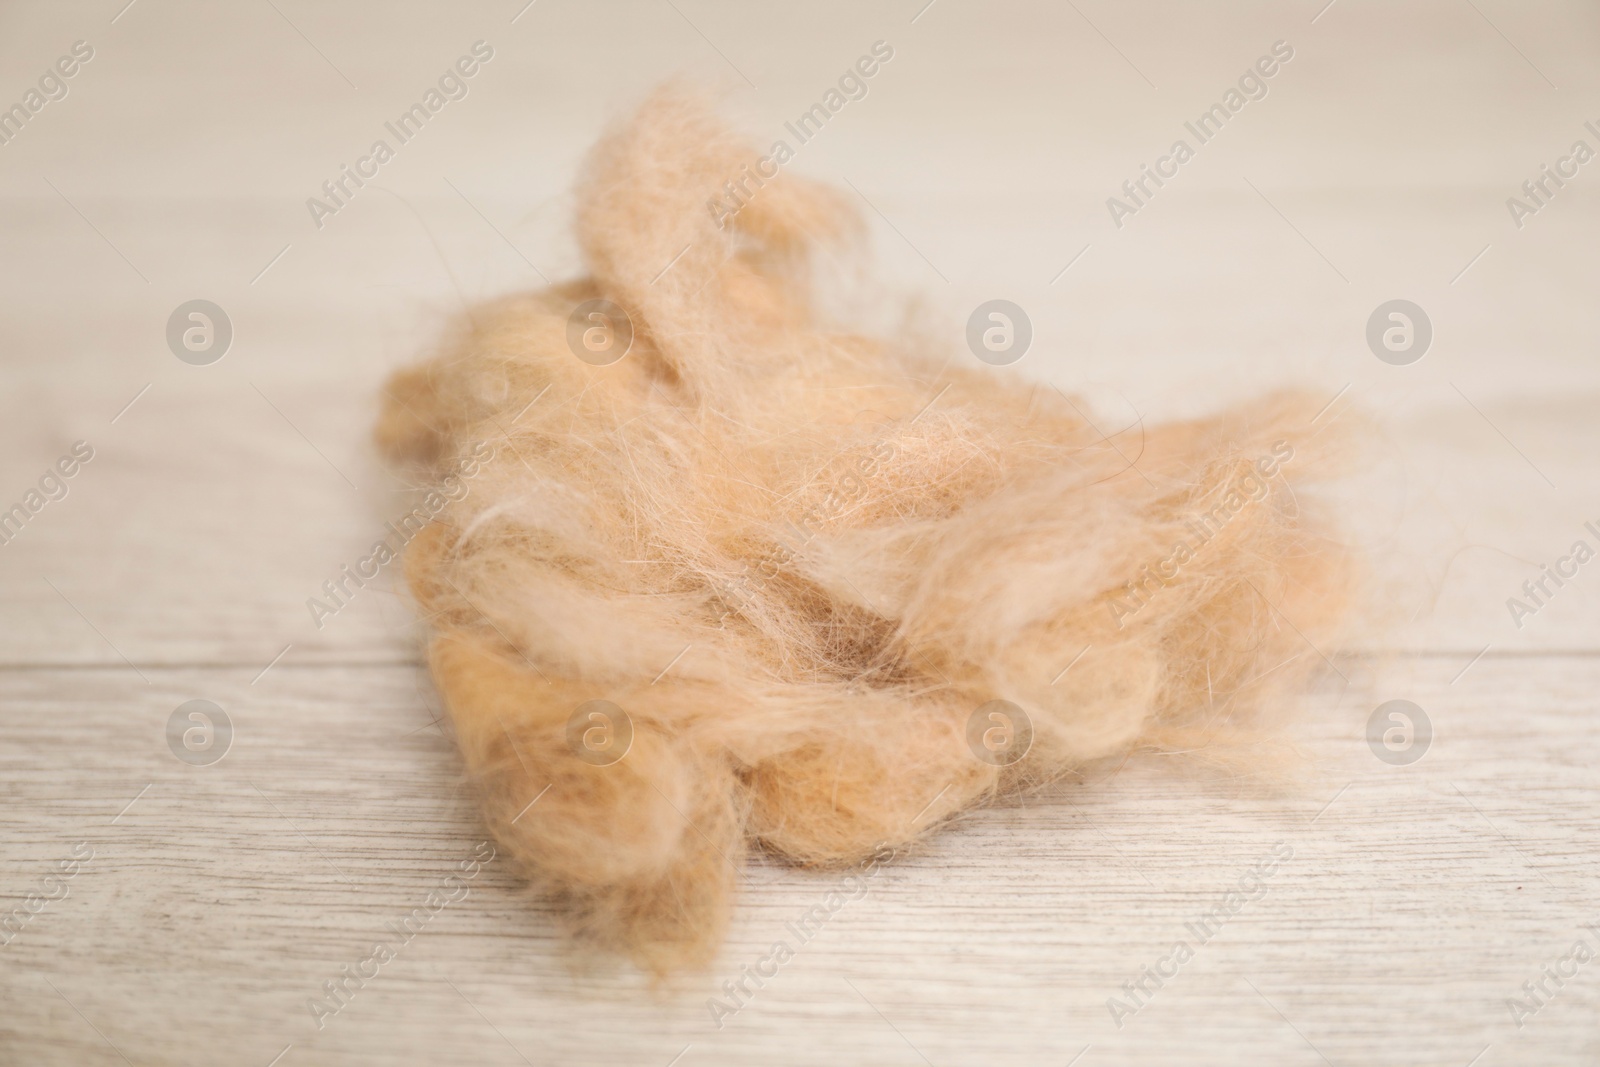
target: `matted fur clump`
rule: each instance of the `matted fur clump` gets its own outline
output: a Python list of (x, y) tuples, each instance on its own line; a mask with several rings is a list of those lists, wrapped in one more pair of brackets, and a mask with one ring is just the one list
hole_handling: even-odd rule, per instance
[[(1292, 487), (1319, 466), (1314, 404), (1281, 395), (1219, 417), (1103, 437), (1082, 402), (976, 363), (830, 327), (812, 303), (810, 254), (859, 232), (859, 219), (837, 193), (786, 175), (764, 182), (732, 213), (724, 186), (758, 156), (696, 99), (668, 90), (597, 145), (578, 186), (578, 232), (590, 277), (475, 309), (443, 355), (391, 381), (377, 437), (390, 456), (440, 477), (487, 440), (496, 454), (407, 550), (408, 579), (434, 629), (430, 661), (493, 834), (585, 932), (659, 971), (706, 960), (721, 941), (745, 849), (754, 845), (801, 865), (847, 865), (902, 846), (965, 808), (1141, 746), (1180, 752), (1256, 736), (1261, 715), (1317, 666), (1344, 605), (1343, 559)], [(601, 367), (576, 357), (574, 309), (602, 297), (625, 311), (634, 332), (625, 358)]]

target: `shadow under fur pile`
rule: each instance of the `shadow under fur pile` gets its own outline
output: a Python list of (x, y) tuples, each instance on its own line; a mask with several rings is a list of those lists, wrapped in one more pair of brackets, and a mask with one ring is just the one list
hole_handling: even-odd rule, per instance
[[(475, 309), (440, 356), (391, 380), (376, 437), (390, 457), (438, 479), (486, 440), (497, 455), (407, 548), (407, 578), (434, 630), (429, 659), (494, 836), (586, 934), (660, 972), (707, 961), (722, 941), (745, 850), (755, 845), (801, 865), (847, 865), (904, 844), (986, 799), (1143, 746), (1181, 752), (1253, 738), (1313, 669), (1345, 612), (1346, 562), (1293, 485), (1314, 475), (1327, 448), (1304, 398), (1278, 395), (1218, 417), (1103, 436), (1080, 401), (968, 360), (832, 328), (814, 307), (808, 282), (817, 245), (859, 237), (860, 219), (836, 192), (786, 175), (764, 182), (730, 219), (706, 207), (757, 155), (694, 97), (664, 90), (596, 147), (578, 185), (578, 234), (590, 277)], [(579, 303), (602, 297), (625, 309), (635, 332), (628, 355), (609, 366), (590, 366), (568, 347), (568, 318)], [(568, 742), (575, 709), (598, 698), (624, 709), (633, 739), (621, 760), (599, 766)], [(1025, 756), (1005, 766), (969, 743), (969, 720), (993, 699), (1022, 709), (1033, 735)]]

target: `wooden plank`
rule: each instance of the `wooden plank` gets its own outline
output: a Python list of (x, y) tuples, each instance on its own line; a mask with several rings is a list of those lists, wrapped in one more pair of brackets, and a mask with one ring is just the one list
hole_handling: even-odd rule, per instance
[[(1600, 805), (1591, 770), (1600, 754), (1590, 716), (1600, 657), (1489, 654), (1452, 685), (1454, 659), (1343, 660), (1350, 681), (1313, 694), (1301, 738), (1314, 763), (1281, 795), (1140, 758), (1119, 771), (975, 812), (887, 866), (803, 946), (789, 930), (839, 879), (758, 864), (727, 947), (712, 971), (654, 991), (626, 966), (575, 959), (502, 861), (492, 862), (319, 1031), (306, 1002), (432, 892), (481, 837), (417, 668), (277, 666), (253, 686), (236, 670), (152, 670), (148, 687), (126, 670), (5, 670), (0, 677), (7, 726), (0, 740), (0, 892), (13, 908), (81, 841), (94, 851), (67, 889), (1, 948), (0, 1058), (19, 1063), (119, 1063), (110, 1043), (134, 1062), (210, 1062), (221, 1047), (237, 1062), (297, 1064), (447, 1061), (669, 1064), (748, 1063), (781, 1055), (786, 1062), (1066, 1063), (1091, 1044), (1080, 1064), (1231, 1062), (1408, 1062), (1479, 1063), (1579, 1063), (1592, 1056), (1597, 989), (1589, 964), (1518, 1030), (1506, 1001), (1563, 955), (1600, 915), (1594, 848)], [(1368, 712), (1393, 696), (1423, 705), (1437, 733), (1424, 759), (1406, 768), (1379, 763), (1362, 738)], [(236, 726), (232, 750), (211, 767), (182, 764), (168, 751), (163, 728), (176, 705), (195, 697), (218, 701)], [(707, 1000), (787, 937), (797, 955), (717, 1029)], [(1181, 938), (1195, 953), (1119, 1030), (1106, 1003)], [(1188, 930), (1281, 841), (1294, 852), (1204, 945)]]

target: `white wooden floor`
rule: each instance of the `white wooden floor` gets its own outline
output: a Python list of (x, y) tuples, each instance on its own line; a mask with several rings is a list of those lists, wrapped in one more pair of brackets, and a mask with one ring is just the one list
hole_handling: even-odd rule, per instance
[[(367, 5), (98, 1), (0, 6), (0, 105), (10, 105), (80, 38), (96, 55), (0, 154), (0, 511), (12, 507), (80, 440), (95, 454), (0, 552), (0, 909), (27, 917), (0, 923), (0, 1064), (975, 1064), (1592, 1064), (1600, 1061), (1600, 724), (1600, 564), (1585, 567), (1517, 628), (1505, 603), (1600, 522), (1600, 362), (1595, 355), (1600, 174), (1586, 167), (1518, 230), (1504, 201), (1600, 122), (1599, 14), (1573, 3), (1223, 4), (841, 3), (790, 10), (707, 0)], [(491, 862), (333, 1016), (307, 1007), (436, 890), (482, 840), (401, 588), (370, 586), (319, 631), (304, 603), (407, 505), (366, 442), (383, 374), (420, 354), (461, 303), (573, 274), (569, 187), (583, 148), (625, 104), (674, 71), (731, 85), (729, 107), (764, 143), (881, 38), (897, 55), (796, 161), (797, 170), (860, 189), (886, 285), (860, 295), (880, 308), (920, 294), (938, 343), (957, 346), (970, 308), (1000, 295), (1028, 309), (1037, 337), (1019, 372), (1087, 394), (1110, 424), (1204, 410), (1297, 382), (1371, 418), (1372, 465), (1341, 490), (1346, 523), (1372, 557), (1372, 614), (1304, 704), (1305, 772), (1278, 791), (1151, 759), (973, 814), (890, 864), (719, 1028), (707, 1004), (829, 892), (835, 879), (758, 864), (715, 969), (657, 988), (615, 961), (576, 959), (501, 863)], [(315, 229), (304, 200), (480, 38), (496, 56), (350, 206)], [(1114, 229), (1105, 200), (1281, 38), (1296, 57), (1146, 208)], [(1421, 304), (1436, 334), (1420, 363), (1391, 367), (1366, 348), (1368, 314), (1395, 297)], [(167, 349), (167, 316), (196, 297), (224, 307), (235, 335), (221, 361), (193, 367)], [(1393, 698), (1425, 709), (1434, 737), (1419, 762), (1391, 766), (1367, 746), (1368, 715)], [(168, 747), (168, 718), (191, 699), (225, 708), (234, 737), (220, 762), (186, 764)], [(1291, 858), (1203, 945), (1190, 928), (1275, 849)], [(1194, 954), (1138, 999), (1123, 991), (1183, 940)]]

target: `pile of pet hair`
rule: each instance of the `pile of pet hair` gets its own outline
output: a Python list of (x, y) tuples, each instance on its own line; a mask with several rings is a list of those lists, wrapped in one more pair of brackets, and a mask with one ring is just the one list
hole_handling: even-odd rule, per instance
[[(451, 471), (484, 440), (496, 456), (407, 548), (406, 575), (432, 629), (430, 662), (492, 834), (583, 933), (659, 972), (706, 961), (720, 944), (748, 848), (808, 866), (846, 866), (906, 845), (975, 805), (1132, 751), (1250, 750), (1335, 640), (1348, 597), (1346, 555), (1300, 490), (1332, 450), (1304, 397), (1276, 395), (1212, 418), (1152, 427), (1097, 427), (1083, 402), (961, 355), (853, 332), (827, 321), (811, 293), (818, 249), (841, 250), (862, 231), (859, 216), (839, 193), (784, 173), (753, 188), (736, 213), (706, 209), (757, 154), (694, 95), (666, 89), (596, 146), (577, 185), (577, 229), (588, 277), (475, 308), (436, 358), (391, 380), (376, 438), (394, 462), (426, 477)], [(588, 358), (609, 345), (626, 346), (620, 360)]]

